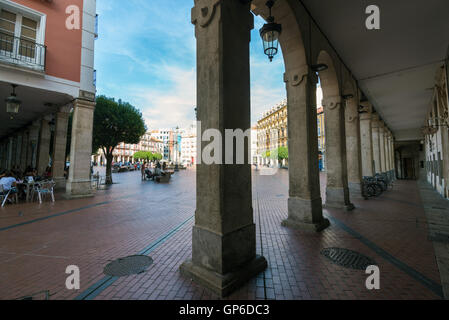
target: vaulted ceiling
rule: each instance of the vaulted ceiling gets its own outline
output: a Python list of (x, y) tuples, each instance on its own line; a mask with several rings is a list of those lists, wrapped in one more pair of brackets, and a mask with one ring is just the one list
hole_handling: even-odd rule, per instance
[[(304, 5), (345, 63), (358, 81), (361, 89), (399, 140), (421, 140), (420, 128), (424, 125), (425, 117), (433, 92), (436, 72), (443, 64), (448, 51), (449, 37), (449, 0), (346, 0), (342, 1), (328, 0), (299, 0)], [(368, 5), (377, 5), (380, 9), (380, 30), (368, 30), (364, 24), (368, 16), (365, 12)]]

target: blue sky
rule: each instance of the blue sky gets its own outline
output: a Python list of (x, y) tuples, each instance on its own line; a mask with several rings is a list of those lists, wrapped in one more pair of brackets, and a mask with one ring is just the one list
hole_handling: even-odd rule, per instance
[[(150, 129), (159, 128), (188, 127), (195, 119), (194, 107), (196, 103), (196, 44), (193, 26), (190, 21), (190, 13), (193, 6), (193, 0), (97, 0), (97, 10), (99, 17), (99, 38), (96, 42), (95, 68), (97, 69), (97, 94), (102, 94), (129, 102), (141, 110)], [(262, 19), (255, 17), (255, 27), (252, 33), (251, 52), (251, 75), (252, 123), (256, 122), (262, 113), (285, 98), (285, 86), (283, 82), (284, 64), (280, 53), (271, 64), (263, 52), (262, 44), (258, 31), (264, 23)]]

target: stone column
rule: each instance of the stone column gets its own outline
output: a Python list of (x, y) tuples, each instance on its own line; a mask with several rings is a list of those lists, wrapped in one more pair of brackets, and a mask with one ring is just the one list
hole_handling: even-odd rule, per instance
[(15, 168), (21, 169), (21, 163), (22, 157), (21, 155), (22, 151), (23, 137), (23, 133), (19, 133), (17, 136), (16, 149), (15, 164)]
[(386, 163), (388, 175), (391, 177), (392, 166), (391, 159), (391, 134), (390, 130), (387, 129), (386, 144), (387, 153), (386, 154)]
[(367, 102), (363, 102), (365, 103), (361, 103), (363, 107), (360, 114), (360, 124), (361, 140), (361, 144), (362, 174), (363, 177), (370, 177), (374, 176), (373, 155), (372, 123), (371, 105)]
[(41, 122), (41, 127), (39, 139), (38, 155), (37, 166), (38, 174), (42, 176), (45, 172), (49, 164), (50, 156), (51, 131), (49, 122), (52, 120), (48, 117), (44, 117)]
[(33, 169), (37, 169), (37, 157), (39, 138), (40, 129), (41, 125), (41, 121), (34, 121), (32, 125), (30, 126), (29, 131), (29, 144), (28, 148), (27, 164), (29, 164)]
[(346, 108), (345, 112), (346, 124), (345, 126), (346, 130), (346, 150), (347, 158), (348, 180), (348, 185), (351, 197), (362, 198), (362, 180), (361, 157), (361, 147), (360, 128), (359, 107), (358, 98), (354, 97), (346, 101)]
[(18, 137), (17, 135), (16, 135), (15, 135), (11, 137), (12, 146), (11, 151), (11, 169), (15, 169), (17, 156)]
[(6, 150), (5, 146), (4, 141), (0, 141), (0, 171), (3, 171), (6, 167), (5, 163), (6, 161)]
[(324, 97), (323, 104), (325, 115), (326, 149), (327, 161), (327, 177), (326, 200), (326, 207), (353, 210), (355, 206), (350, 202), (349, 193), (347, 171), (345, 128), (345, 121), (344, 108), (342, 108), (342, 99), (339, 95), (332, 97)]
[(82, 99), (76, 99), (73, 103), (74, 112), (73, 110), (72, 131), (71, 142), (70, 161), (69, 176), (67, 184), (65, 197), (69, 199), (89, 197), (93, 196), (90, 177), (90, 172), (92, 148), (93, 118), (94, 116), (95, 102)]
[[(192, 13), (192, 22), (195, 26), (195, 34), (197, 42), (197, 97), (199, 126), (198, 131), (198, 147), (199, 153), (197, 169), (197, 204), (192, 242), (192, 259), (184, 262), (179, 269), (183, 275), (208, 288), (220, 296), (226, 296), (265, 269), (267, 265), (265, 258), (256, 255), (256, 229), (253, 218), (250, 159), (248, 152), (250, 146), (248, 141), (240, 152), (244, 152), (244, 161), (240, 164), (236, 164), (236, 154), (233, 155), (234, 165), (223, 161), (231, 155), (231, 150), (224, 148), (225, 130), (240, 129), (244, 131), (250, 129), (250, 75), (249, 54), (250, 34), (253, 27), (253, 20), (249, 2), (245, 4), (238, 0), (219, 1), (213, 0), (196, 0)], [(201, 139), (202, 133), (213, 134), (214, 143), (208, 144)], [(201, 159), (202, 155), (212, 156), (210, 149), (212, 145), (217, 146), (213, 154), (215, 160), (211, 162)], [(224, 151), (219, 151), (221, 144)]]
[(68, 121), (71, 108), (71, 105), (62, 107), (56, 114), (55, 119), (56, 123), (53, 146), (53, 165), (52, 170), (53, 178), (56, 183), (56, 189), (64, 189), (66, 186), (66, 179), (64, 176), (64, 171), (66, 163), (67, 132), (68, 126)]
[(6, 168), (7, 170), (11, 170), (12, 168), (13, 150), (13, 137), (9, 137), (8, 139), (7, 156), (7, 163)]
[(386, 170), (386, 160), (385, 162), (386, 157), (385, 134), (385, 125), (383, 121), (379, 121), (379, 144), (380, 164), (380, 172), (385, 174)]
[(322, 231), (330, 225), (329, 221), (322, 216), (322, 200), (320, 190), (320, 183), (318, 161), (318, 143), (316, 105), (316, 90), (317, 76), (305, 65), (302, 69), (292, 70), (284, 75), (287, 90), (289, 154), (289, 182), (288, 219), (283, 222), (284, 226), (314, 231)]
[(381, 168), (381, 160), (380, 149), (379, 134), (379, 130), (380, 122), (378, 114), (373, 114), (372, 117), (372, 130), (373, 152), (374, 168), (374, 172), (375, 174), (380, 173), (382, 173)]
[(27, 161), (27, 157), (29, 140), (28, 135), (29, 137), (29, 132), (27, 131), (23, 131), (22, 136), (22, 143), (20, 147), (21, 147), (21, 154), (20, 167), (21, 171), (25, 171), (28, 165)]
[(393, 133), (391, 133), (390, 140), (390, 160), (391, 164), (392, 178), (395, 179), (396, 179), (396, 169), (395, 152), (394, 141), (394, 137)]

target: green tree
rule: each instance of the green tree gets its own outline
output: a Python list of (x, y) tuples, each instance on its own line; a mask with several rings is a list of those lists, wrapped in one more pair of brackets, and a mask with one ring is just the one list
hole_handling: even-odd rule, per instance
[(152, 152), (142, 151), (141, 152), (137, 152), (134, 156), (135, 159), (139, 159), (147, 161), (151, 161), (153, 159), (153, 155)]
[(163, 158), (162, 154), (158, 153), (154, 153), (156, 154), (153, 154), (152, 160), (155, 161), (162, 160)]
[(287, 160), (289, 157), (288, 148), (286, 147), (281, 147), (279, 148), (278, 149), (278, 160), (282, 161), (283, 160)]
[(104, 96), (99, 96), (96, 100), (96, 106), (94, 115), (93, 136), (93, 150), (102, 149), (107, 160), (106, 171), (106, 184), (112, 184), (112, 170), (113, 152), (120, 143), (137, 144), (145, 133), (147, 129), (144, 120), (140, 111), (130, 104), (119, 100), (117, 103), (113, 98), (109, 98)]
[(266, 158), (270, 158), (271, 154), (271, 151), (267, 151), (263, 153), (262, 156), (262, 157), (266, 159)]
[(137, 152), (133, 155), (133, 157), (135, 160), (139, 160), (144, 159), (143, 152), (141, 151)]

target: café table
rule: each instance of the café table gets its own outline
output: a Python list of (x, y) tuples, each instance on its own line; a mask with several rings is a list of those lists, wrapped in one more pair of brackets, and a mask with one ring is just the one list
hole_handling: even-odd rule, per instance
[(29, 203), (30, 201), (31, 190), (34, 186), (37, 183), (33, 181), (33, 182), (22, 181), (22, 182), (17, 183), (17, 186), (21, 186), (20, 185), (24, 186), (26, 191), (25, 190), (26, 196), (26, 202)]

